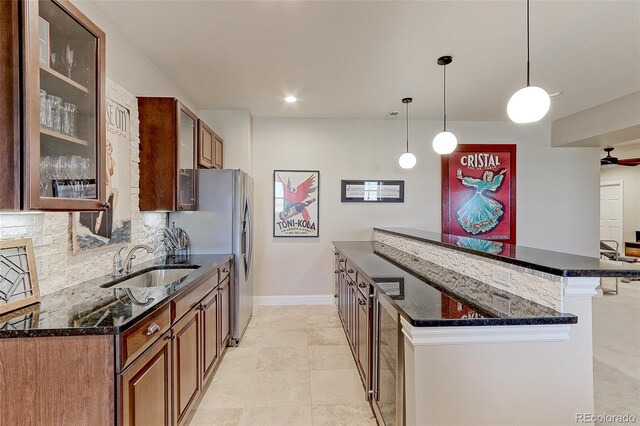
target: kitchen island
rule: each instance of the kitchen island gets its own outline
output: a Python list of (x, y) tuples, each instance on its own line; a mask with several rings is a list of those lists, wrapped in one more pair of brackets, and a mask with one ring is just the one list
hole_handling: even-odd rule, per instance
[[(601, 262), (597, 259), (513, 246), (503, 246), (495, 242), (394, 228), (374, 230), (374, 242), (334, 242), (336, 254), (336, 292), (338, 308), (357, 363), (361, 366), (364, 387), (368, 390), (374, 411), (383, 424), (432, 425), (526, 424), (575, 424), (576, 413), (593, 413), (593, 386), (591, 301), (601, 276), (640, 276), (640, 268), (621, 267)], [(369, 315), (351, 315), (349, 293), (356, 287), (368, 302)], [(368, 319), (369, 325), (365, 327), (359, 323)], [(362, 336), (369, 336), (365, 345)]]
[[(0, 405), (0, 425), (33, 425), (50, 424), (83, 425), (145, 424), (172, 425), (184, 424), (204, 385), (212, 376), (223, 355), (230, 336), (230, 283), (233, 278), (232, 255), (224, 254), (159, 259), (137, 265), (129, 274), (116, 278), (108, 276), (95, 279), (43, 296), (39, 302), (0, 317)], [(161, 285), (154, 281), (138, 280), (150, 274), (166, 275), (166, 282)]]

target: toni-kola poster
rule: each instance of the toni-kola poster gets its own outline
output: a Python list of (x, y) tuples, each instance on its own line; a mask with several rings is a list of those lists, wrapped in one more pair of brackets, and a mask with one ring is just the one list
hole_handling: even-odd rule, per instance
[(516, 145), (459, 145), (454, 153), (442, 157), (442, 232), (450, 235), (473, 237), (513, 244), (516, 240)]
[(319, 171), (295, 170), (274, 170), (274, 202), (273, 233), (274, 237), (317, 237), (319, 233), (318, 219), (319, 215)]

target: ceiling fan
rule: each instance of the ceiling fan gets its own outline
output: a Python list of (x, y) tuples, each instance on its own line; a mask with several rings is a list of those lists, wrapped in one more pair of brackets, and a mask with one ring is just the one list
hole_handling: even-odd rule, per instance
[(615, 149), (611, 147), (607, 147), (609, 148), (604, 148), (604, 150), (607, 154), (605, 158), (601, 158), (601, 166), (608, 165), (633, 166), (640, 165), (640, 158), (620, 159), (611, 155), (611, 152)]

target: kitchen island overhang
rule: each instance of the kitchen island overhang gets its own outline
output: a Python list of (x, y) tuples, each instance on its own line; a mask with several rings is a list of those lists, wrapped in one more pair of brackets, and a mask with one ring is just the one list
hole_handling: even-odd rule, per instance
[[(334, 248), (371, 281), (377, 292), (397, 309), (403, 340), (405, 420), (408, 425), (474, 424), (575, 424), (578, 413), (593, 413), (593, 378), (591, 301), (602, 276), (636, 276), (640, 269), (612, 267), (596, 259), (570, 255), (535, 258), (537, 249), (519, 250), (520, 257), (505, 259), (503, 255), (480, 253), (466, 246), (451, 247), (440, 234), (433, 241), (420, 230), (375, 229), (375, 242), (334, 242)], [(463, 318), (443, 318), (443, 305), (452, 303), (460, 305)], [(384, 294), (389, 280), (403, 283), (402, 300), (394, 289), (393, 295)], [(573, 261), (563, 267), (562, 259)]]

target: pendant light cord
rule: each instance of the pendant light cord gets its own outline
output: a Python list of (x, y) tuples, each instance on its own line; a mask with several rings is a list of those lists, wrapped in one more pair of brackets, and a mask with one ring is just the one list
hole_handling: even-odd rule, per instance
[(443, 131), (447, 132), (446, 131), (446, 63), (443, 67), (443, 119)]
[(530, 0), (527, 0), (527, 10), (526, 17), (527, 21), (526, 25), (527, 33), (527, 87), (531, 86), (530, 85), (530, 27), (529, 29), (530, 21)]
[(409, 104), (407, 101), (406, 106), (406, 133), (407, 137), (406, 142), (406, 151), (408, 154), (409, 150), (409, 140), (408, 136), (409, 128)]

